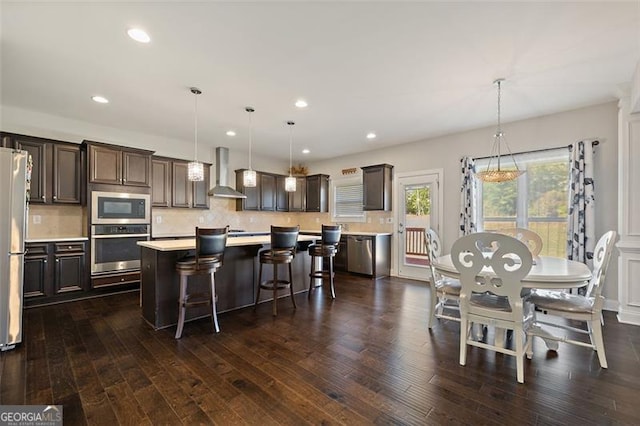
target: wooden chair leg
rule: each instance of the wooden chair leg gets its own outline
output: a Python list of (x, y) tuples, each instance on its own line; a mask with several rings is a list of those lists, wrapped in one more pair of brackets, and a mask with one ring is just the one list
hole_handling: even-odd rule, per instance
[(466, 363), (466, 354), (467, 350), (466, 345), (467, 337), (469, 333), (470, 329), (470, 325), (466, 317), (461, 316), (460, 327), (460, 345), (459, 364), (464, 366)]
[(215, 332), (218, 333), (220, 332), (217, 316), (216, 298), (215, 285), (215, 272), (211, 272), (210, 278), (211, 280), (211, 293), (212, 315), (212, 320)]
[(289, 282), (290, 294), (294, 309), (298, 308), (297, 307), (295, 301), (293, 285), (292, 270), (292, 262), (288, 263), (289, 275)]
[(431, 282), (433, 283), (430, 283), (430, 296), (431, 308), (429, 313), (428, 328), (431, 329), (433, 325), (434, 320), (436, 317), (436, 311), (438, 303), (438, 299), (437, 292), (435, 288), (435, 283)]
[(180, 285), (179, 308), (179, 315), (175, 339), (180, 339), (182, 335), (185, 320), (186, 312), (186, 296), (188, 275), (180, 275)]
[(591, 331), (590, 335), (592, 343), (595, 346), (601, 368), (608, 368), (608, 366), (606, 358), (602, 331), (600, 319), (596, 319), (589, 324)]
[(517, 372), (517, 381), (520, 383), (524, 383), (524, 360), (525, 350), (523, 340), (523, 330), (521, 325), (516, 327), (513, 331), (512, 337), (515, 341), (515, 345)]

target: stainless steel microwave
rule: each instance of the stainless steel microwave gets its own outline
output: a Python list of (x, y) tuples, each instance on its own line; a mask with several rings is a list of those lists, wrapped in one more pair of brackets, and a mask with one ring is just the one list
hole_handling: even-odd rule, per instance
[(92, 210), (91, 219), (91, 224), (150, 224), (151, 220), (150, 215), (150, 194), (119, 193), (98, 191), (91, 192), (91, 206)]

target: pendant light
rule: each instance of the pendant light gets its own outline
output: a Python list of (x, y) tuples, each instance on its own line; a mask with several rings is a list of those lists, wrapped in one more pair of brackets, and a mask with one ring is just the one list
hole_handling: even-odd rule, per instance
[[(519, 170), (518, 166), (504, 137), (504, 134), (501, 128), (501, 83), (506, 79), (500, 78), (494, 81), (498, 88), (497, 105), (497, 129), (494, 135), (494, 140), (490, 156), (488, 165), (486, 170), (475, 173), (475, 176), (483, 182), (497, 183), (511, 181), (516, 179), (524, 173), (524, 171)], [(502, 158), (505, 157), (501, 155), (502, 145), (505, 147), (513, 165), (506, 170), (502, 168)], [(493, 162), (494, 168), (491, 167)]]
[(252, 154), (252, 122), (251, 115), (255, 110), (251, 107), (246, 107), (245, 111), (249, 113), (249, 169), (243, 172), (243, 185), (246, 187), (256, 187), (257, 183), (257, 176), (256, 171), (252, 170), (251, 158)]
[(204, 170), (203, 163), (197, 161), (197, 157), (198, 125), (197, 102), (197, 97), (202, 93), (199, 89), (195, 87), (191, 87), (190, 90), (194, 95), (195, 105), (194, 109), (195, 123), (194, 125), (195, 129), (194, 133), (195, 144), (194, 161), (188, 163), (188, 181), (204, 181)]
[(290, 132), (289, 130), (290, 135), (289, 140), (289, 176), (285, 178), (285, 191), (290, 192), (296, 192), (296, 183), (297, 179), (292, 176), (292, 138), (293, 126), (296, 124), (292, 121), (288, 121), (287, 124), (289, 126)]

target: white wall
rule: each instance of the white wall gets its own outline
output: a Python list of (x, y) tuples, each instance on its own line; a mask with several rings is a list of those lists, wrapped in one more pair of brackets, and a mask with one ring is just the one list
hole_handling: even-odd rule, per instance
[[(617, 230), (617, 101), (580, 109), (502, 125), (505, 136), (513, 152), (520, 152), (538, 149), (566, 146), (573, 142), (585, 139), (598, 139), (601, 143), (596, 149), (595, 163), (596, 183), (596, 236), (598, 237), (609, 229)], [(459, 161), (462, 156), (485, 156), (489, 154), (495, 130), (494, 126), (486, 128), (435, 138), (397, 146), (368, 151), (364, 153), (311, 163), (309, 168), (312, 174), (320, 172), (340, 177), (341, 169), (385, 163), (394, 164), (394, 173), (440, 168), (444, 169), (444, 216), (442, 238), (446, 252), (458, 236), (459, 199), (460, 179)], [(604, 290), (607, 299), (617, 300), (617, 252), (608, 269), (608, 283)]]

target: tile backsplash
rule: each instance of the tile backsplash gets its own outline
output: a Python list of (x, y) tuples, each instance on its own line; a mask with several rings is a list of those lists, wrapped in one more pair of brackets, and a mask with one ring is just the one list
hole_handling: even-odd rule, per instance
[[(322, 224), (332, 223), (330, 213), (245, 212), (236, 212), (235, 207), (235, 200), (215, 198), (210, 198), (211, 205), (209, 210), (168, 208), (153, 208), (152, 213), (152, 232), (154, 237), (185, 235), (194, 235), (196, 226), (205, 227), (222, 227), (228, 225), (232, 229), (239, 229), (249, 231), (268, 231), (271, 225), (287, 226), (300, 225), (301, 230), (320, 230)], [(88, 235), (87, 228), (86, 209), (80, 206), (50, 205), (30, 205), (27, 238), (74, 237)], [(367, 212), (367, 221), (363, 223), (347, 223), (348, 231), (381, 232), (393, 232), (395, 226), (388, 221), (393, 217), (393, 212)]]
[(29, 209), (27, 228), (27, 239), (57, 237), (70, 237), (87, 236), (87, 227), (85, 214), (86, 210), (82, 207), (77, 205), (44, 205), (30, 204)]

